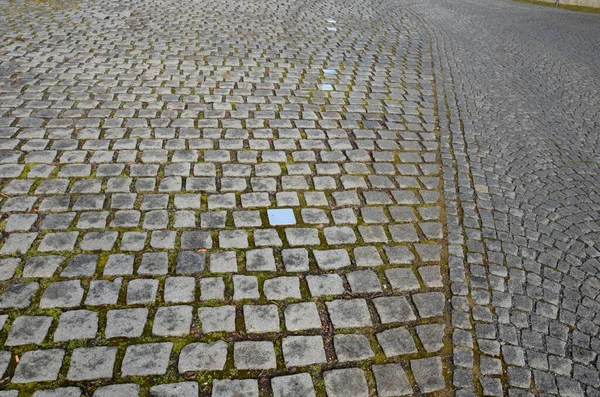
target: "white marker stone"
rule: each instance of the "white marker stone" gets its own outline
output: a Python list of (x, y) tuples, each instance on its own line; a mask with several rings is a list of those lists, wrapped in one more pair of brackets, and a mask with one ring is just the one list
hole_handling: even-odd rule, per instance
[(273, 209), (267, 211), (270, 225), (274, 226), (277, 225), (291, 225), (296, 224), (296, 221), (294, 213), (292, 209)]

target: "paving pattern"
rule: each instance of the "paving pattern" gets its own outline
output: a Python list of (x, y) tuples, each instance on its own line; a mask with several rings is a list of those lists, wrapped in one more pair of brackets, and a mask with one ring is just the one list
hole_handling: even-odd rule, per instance
[(174, 1), (0, 0), (0, 396), (346, 397), (419, 395), (600, 396), (600, 201), (598, 136), (600, 121), (600, 16), (497, 0), (364, 0)]
[(2, 240), (0, 251), (0, 369), (4, 396), (203, 396), (226, 397), (394, 396), (435, 392), (447, 395), (451, 386), (450, 308), (437, 104), (430, 39), (423, 25), (393, 4), (358, 1), (133, 1), (24, 1), (0, 2), (0, 176)]
[(599, 182), (600, 70), (600, 16), (509, 2), (478, 0), (425, 1), (407, 6), (426, 27), (438, 52), (435, 68), (439, 107), (446, 108), (447, 120), (440, 123), (448, 231), (450, 276), (452, 293), (453, 357), (453, 385), (460, 396), (483, 395), (538, 396), (600, 396), (600, 317), (597, 312), (600, 305), (600, 186)]

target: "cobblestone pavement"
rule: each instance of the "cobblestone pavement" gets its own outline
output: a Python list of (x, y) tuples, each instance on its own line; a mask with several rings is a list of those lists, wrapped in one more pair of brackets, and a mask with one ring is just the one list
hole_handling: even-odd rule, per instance
[(440, 124), (448, 225), (450, 277), (452, 293), (453, 355), (453, 383), (459, 395), (528, 396), (537, 395), (600, 396), (600, 332), (600, 261), (600, 145), (600, 16), (509, 2), (481, 0), (426, 0), (407, 6), (428, 30), (439, 56), (434, 57), (440, 109), (445, 107), (448, 120)]
[(425, 27), (393, 4), (358, 1), (144, 1), (19, 1), (0, 2), (0, 155), (2, 244), (0, 250), (0, 303), (2, 396), (198, 396), (231, 397), (390, 396), (436, 392), (446, 395), (450, 383), (450, 314), (439, 141), (431, 46)]
[(600, 242), (597, 133), (600, 122), (600, 17), (502, 1), (475, 0), (234, 1), (8, 1), (0, 2), (0, 344), (1, 396), (86, 396), (339, 397), (433, 395), (600, 395), (599, 362)]

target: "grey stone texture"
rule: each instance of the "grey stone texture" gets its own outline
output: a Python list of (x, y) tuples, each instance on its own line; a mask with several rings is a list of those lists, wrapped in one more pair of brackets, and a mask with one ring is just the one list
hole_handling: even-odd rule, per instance
[(160, 375), (166, 372), (169, 361), (173, 343), (169, 342), (161, 342), (159, 343), (152, 343), (133, 345), (127, 347), (121, 366), (121, 372), (122, 376), (133, 376)]

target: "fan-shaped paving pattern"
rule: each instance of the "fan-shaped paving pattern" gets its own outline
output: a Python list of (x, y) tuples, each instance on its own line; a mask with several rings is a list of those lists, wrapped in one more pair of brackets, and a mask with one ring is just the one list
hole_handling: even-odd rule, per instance
[(448, 109), (449, 121), (442, 124), (445, 170), (450, 242), (465, 245), (450, 247), (455, 331), (454, 382), (461, 394), (594, 396), (599, 394), (598, 354), (600, 350), (598, 285), (600, 228), (600, 196), (598, 152), (600, 113), (600, 24), (597, 16), (508, 2), (483, 1), (426, 2), (409, 6), (435, 37), (434, 43), (440, 50), (437, 86), (443, 85), (445, 94), (438, 100)]

